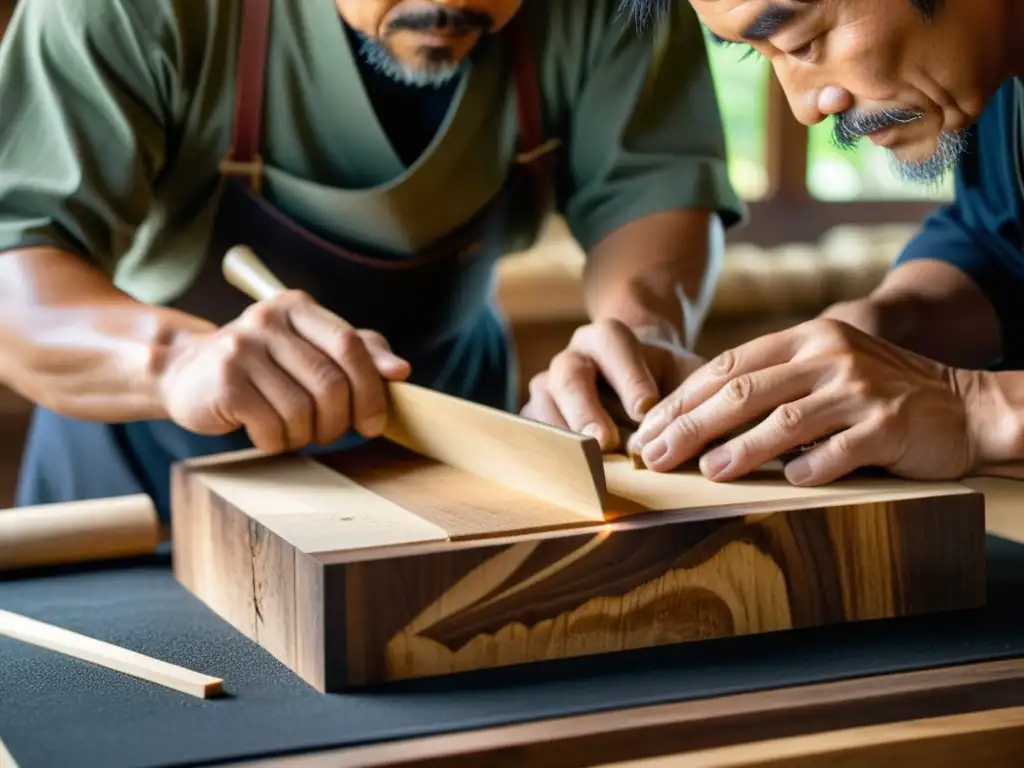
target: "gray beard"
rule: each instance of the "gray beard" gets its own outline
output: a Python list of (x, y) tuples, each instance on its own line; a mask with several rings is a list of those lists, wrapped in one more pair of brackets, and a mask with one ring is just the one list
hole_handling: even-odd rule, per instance
[(948, 172), (955, 168), (966, 150), (967, 145), (965, 132), (944, 132), (940, 134), (936, 151), (929, 158), (916, 162), (899, 160), (894, 155), (890, 155), (890, 168), (902, 180), (920, 185), (937, 189)]
[(441, 63), (418, 68), (409, 67), (400, 61), (381, 43), (360, 33), (361, 44), (359, 53), (368, 64), (387, 77), (401, 84), (417, 87), (440, 87), (448, 83), (463, 71), (463, 62), (453, 63)]

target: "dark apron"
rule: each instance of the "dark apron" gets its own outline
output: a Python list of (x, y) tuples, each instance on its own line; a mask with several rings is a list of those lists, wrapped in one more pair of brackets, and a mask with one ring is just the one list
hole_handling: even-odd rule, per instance
[[(537, 81), (522, 11), (508, 29), (515, 86), (521, 152), (501, 192), (467, 225), (413, 258), (346, 248), (323, 238), (285, 215), (262, 196), (260, 143), (264, 69), (271, 0), (244, 0), (237, 75), (232, 149), (221, 170), (224, 177), (216, 220), (201, 271), (188, 289), (172, 305), (222, 325), (236, 318), (252, 301), (225, 282), (220, 269), (223, 253), (236, 244), (249, 244), (287, 286), (303, 290), (357, 327), (381, 331), (397, 354), (411, 361), (413, 383), (506, 410), (516, 409), (517, 379), (510, 336), (492, 305), (494, 266), (503, 253), (503, 234), (519, 215), (537, 223), (550, 195), (550, 156), (543, 132)], [(165, 420), (113, 425), (73, 420), (36, 408), (23, 460), (16, 504), (25, 505), (142, 493), (150, 494), (164, 522), (170, 521), (169, 473), (172, 462), (252, 447), (244, 431), (218, 437), (199, 436)], [(342, 450), (363, 442), (353, 431), (331, 446), (306, 450)]]

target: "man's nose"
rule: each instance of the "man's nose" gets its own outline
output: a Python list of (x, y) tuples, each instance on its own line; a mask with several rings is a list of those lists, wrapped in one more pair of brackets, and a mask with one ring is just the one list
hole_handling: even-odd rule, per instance
[(813, 126), (836, 114), (846, 111), (853, 107), (853, 98), (851, 93), (844, 88), (838, 86), (830, 85), (818, 88), (802, 88), (792, 83), (783, 82), (783, 86), (787, 94), (793, 114), (798, 121), (807, 126)]

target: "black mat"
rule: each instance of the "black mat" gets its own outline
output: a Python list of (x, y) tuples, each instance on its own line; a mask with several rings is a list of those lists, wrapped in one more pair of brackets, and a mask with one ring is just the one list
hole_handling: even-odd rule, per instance
[(22, 768), (193, 765), (432, 734), (565, 715), (955, 663), (1024, 656), (1024, 547), (994, 538), (989, 541), (989, 606), (983, 611), (717, 641), (635, 653), (393, 686), (351, 695), (320, 695), (219, 619), (172, 580), (166, 559), (123, 567), (0, 582), (0, 606), (224, 678), (228, 699), (204, 701), (0, 637), (0, 736)]

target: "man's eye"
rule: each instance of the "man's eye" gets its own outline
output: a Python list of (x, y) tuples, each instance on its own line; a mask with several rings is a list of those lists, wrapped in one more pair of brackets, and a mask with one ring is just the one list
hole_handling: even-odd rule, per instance
[(800, 60), (807, 60), (813, 57), (814, 49), (814, 42), (813, 40), (789, 52), (786, 54)]

